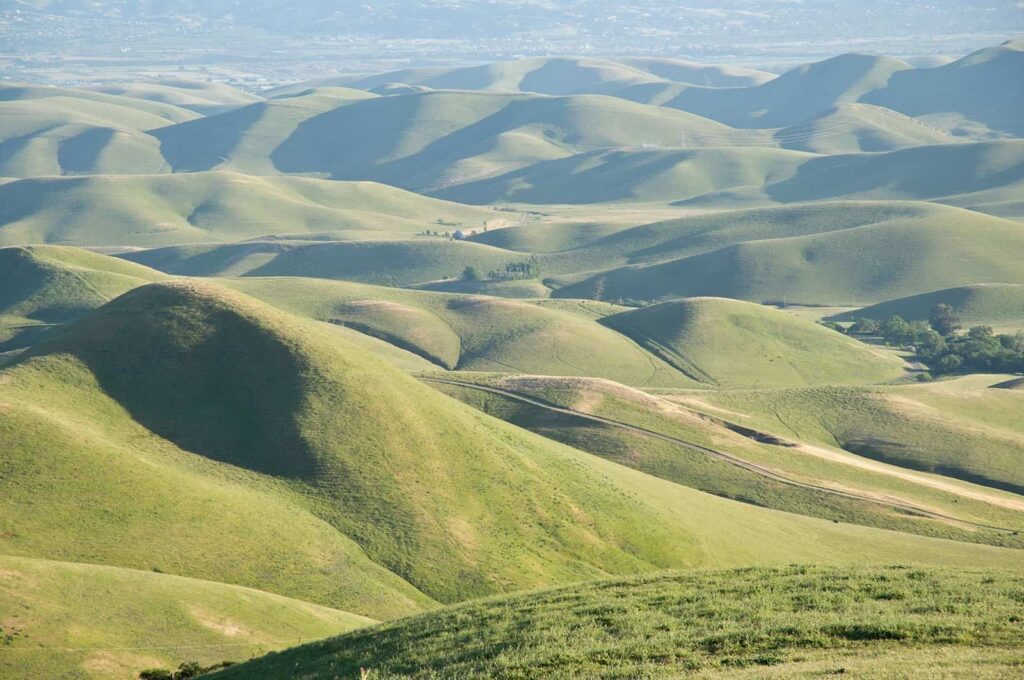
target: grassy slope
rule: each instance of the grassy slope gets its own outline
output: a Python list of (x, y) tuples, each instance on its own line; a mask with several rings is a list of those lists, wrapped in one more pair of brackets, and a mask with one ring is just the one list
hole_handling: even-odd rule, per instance
[(711, 65), (679, 59), (650, 57), (621, 58), (622, 63), (671, 81), (679, 83), (712, 87), (741, 87), (758, 85), (776, 78), (774, 74), (749, 68), (726, 65)]
[(198, 118), (198, 114), (171, 104), (114, 95), (82, 89), (64, 88), (34, 85), (5, 84), (0, 87), (0, 101), (6, 102), (29, 101), (51, 104), (53, 99), (63, 101), (70, 99), (76, 103), (71, 109), (78, 115), (82, 115), (85, 111), (103, 111), (123, 126), (142, 131)]
[(736, 127), (751, 128), (778, 128), (796, 124), (817, 116), (838, 105), (857, 101), (865, 94), (884, 86), (894, 74), (910, 68), (909, 64), (893, 58), (861, 54), (847, 54), (801, 66), (757, 87), (724, 89), (704, 88), (688, 88), (663, 105), (689, 111)]
[(904, 370), (900, 360), (814, 323), (798, 319), (784, 312), (750, 303), (716, 298), (692, 298), (652, 306), (608, 317), (602, 321), (675, 365), (695, 379), (724, 387), (744, 387), (883, 382), (903, 376)]
[[(263, 110), (299, 104), (291, 99), (276, 100), (158, 131), (165, 157), (178, 170), (205, 170), (222, 165), (252, 173), (313, 173), (333, 179), (368, 179), (417, 190), (444, 186), (598, 148), (647, 144), (676, 145), (684, 131), (691, 146), (714, 145), (760, 140), (764, 135), (740, 131), (679, 111), (646, 106), (611, 97), (587, 96), (563, 97), (475, 92), (442, 91), (372, 98), (350, 103), (323, 103), (257, 135), (249, 132), (240, 138), (236, 131), (244, 131), (265, 117)], [(242, 143), (251, 138), (256, 141), (249, 147)]]
[(171, 273), (193, 276), (252, 276), (256, 277), (299, 276), (346, 280), (393, 286), (411, 285), (459, 277), (468, 264), (485, 273), (493, 269), (504, 270), (506, 263), (525, 260), (523, 255), (483, 245), (437, 237), (418, 237), (414, 239), (404, 236), (403, 240), (381, 241), (257, 241), (233, 244), (169, 247), (123, 254), (121, 257)]
[(77, 245), (125, 245), (151, 247), (176, 244), (242, 240), (279, 232), (284, 224), (294, 234), (335, 230), (364, 230), (412, 234), (428, 228), (439, 229), (438, 220), (474, 229), (494, 214), (490, 211), (434, 200), (378, 184), (329, 182), (314, 179), (248, 176), (227, 172), (152, 176), (97, 176), (78, 178), (29, 179), (0, 185), (0, 244), (53, 242)]
[(224, 83), (174, 78), (164, 78), (155, 81), (114, 83), (90, 87), (91, 91), (164, 103), (191, 110), (207, 115), (258, 101), (259, 97)]
[(374, 621), (345, 612), (240, 587), (149, 572), (72, 563), (0, 556), (0, 636), (11, 636), (0, 650), (0, 675), (7, 677), (72, 677), (134, 679), (143, 668), (174, 667), (188, 660), (211, 664), (226, 660), (242, 661), (263, 652), (341, 633), (370, 624)]
[(686, 386), (695, 384), (666, 363), (650, 355), (628, 339), (588, 318), (560, 310), (511, 300), (391, 289), (348, 283), (296, 278), (241, 278), (220, 282), (287, 311), (316, 319), (349, 326), (411, 350), (448, 369), (512, 371), (555, 375), (592, 375), (638, 385)]
[(414, 68), (369, 75), (335, 77), (316, 81), (309, 84), (290, 85), (273, 90), (271, 94), (296, 92), (306, 87), (340, 85), (378, 91), (382, 88), (397, 85), (444, 89), (519, 91), (546, 94), (582, 94), (619, 93), (633, 85), (667, 86), (689, 84), (716, 87), (739, 87), (759, 84), (774, 78), (772, 74), (740, 67), (702, 64), (678, 59), (658, 58), (628, 58), (615, 61), (589, 58), (559, 57), (555, 58), (529, 58), (471, 67), (436, 67)]
[[(986, 282), (1023, 283), (1024, 273), (1010, 255), (1024, 247), (1024, 234), (1016, 222), (962, 210), (936, 207), (900, 218), (866, 222), (859, 226), (837, 212), (837, 218), (849, 220), (850, 228), (778, 238), (747, 241), (685, 258), (687, 242), (676, 251), (685, 256), (655, 264), (614, 269), (560, 289), (553, 294), (562, 297), (632, 298), (652, 300), (707, 295), (762, 301), (784, 301), (792, 303), (854, 305), (885, 300), (953, 286)], [(673, 250), (661, 245), (649, 253), (650, 259), (667, 257)], [(826, 223), (819, 223), (817, 229), (830, 226)], [(818, 211), (836, 207), (824, 205)]]
[(882, 152), (917, 146), (951, 143), (955, 141), (953, 137), (906, 115), (885, 108), (864, 104), (842, 104), (810, 120), (778, 130), (773, 136), (785, 148), (825, 154), (837, 154), (867, 152)]
[(840, 321), (867, 318), (882, 320), (897, 315), (909, 320), (927, 320), (931, 310), (936, 304), (947, 304), (952, 306), (965, 325), (989, 325), (1001, 328), (1014, 328), (1024, 326), (1024, 284), (979, 284), (940, 290), (890, 301), (837, 315), (833, 318)]
[(709, 394), (700, 399), (744, 416), (744, 421), (784, 436), (842, 448), (866, 457), (914, 469), (934, 472), (1017, 493), (1024, 491), (1024, 477), (1020, 472), (1020, 453), (1024, 448), (1024, 431), (1019, 416), (1024, 397), (1020, 391), (992, 389), (988, 386), (1001, 380), (988, 376), (974, 376), (931, 384), (873, 388), (827, 387), (784, 390), (738, 391)]
[[(950, 137), (894, 112), (879, 113), (867, 105), (849, 105), (832, 114), (776, 131), (774, 142), (787, 148), (780, 149), (721, 140), (722, 148), (676, 148), (680, 141), (671, 142), (666, 148), (646, 149), (635, 146), (598, 150), (540, 161), (502, 173), (462, 178), (448, 186), (434, 187), (430, 192), (437, 196), (471, 203), (512, 202), (585, 204), (615, 201), (672, 201), (686, 207), (727, 209), (752, 205), (833, 200), (937, 200), (997, 214), (1018, 214), (1024, 171), (1024, 142), (1014, 139), (958, 144)], [(943, 172), (950, 166), (964, 169), (958, 173)]]
[(196, 118), (195, 112), (164, 104), (79, 90), (32, 86), (0, 86), (0, 175), (12, 177), (110, 172), (151, 173), (166, 172), (167, 165), (160, 153), (158, 142), (144, 131)]
[[(946, 477), (909, 473), (902, 468), (873, 463), (866, 468), (858, 457), (809, 445), (737, 426), (734, 414), (710, 410), (699, 393), (660, 397), (600, 379), (462, 373), (455, 377), (459, 383), (433, 381), (429, 384), (491, 415), (592, 454), (681, 485), (755, 505), (837, 521), (986, 544), (1020, 547), (1023, 541), (1011, 531), (1024, 527), (1024, 504), (1011, 495)], [(538, 401), (645, 430), (642, 434), (626, 427), (540, 407), (506, 396), (509, 391)], [(941, 514), (943, 518), (909, 511), (907, 506)], [(657, 438), (651, 432), (680, 440), (688, 445)], [(479, 388), (493, 387), (507, 391), (504, 396)], [(891, 506), (893, 501), (903, 504), (902, 509)], [(856, 498), (833, 492), (854, 493)]]
[(791, 567), (730, 572), (672, 573), (629, 580), (605, 581), (466, 604), (265, 657), (213, 676), (219, 680), (248, 677), (316, 679), (356, 673), (361, 666), (380, 677), (551, 677), (674, 677), (703, 670), (714, 676), (752, 677), (851, 673), (862, 677), (950, 676), (997, 678), (1015, 674), (1019, 669), (1019, 650), (1024, 641), (1017, 615), (1022, 584), (1020, 576), (978, 571), (957, 572), (910, 569), (903, 567), (845, 570)]
[(524, 203), (580, 204), (619, 201), (682, 201), (721, 191), (778, 181), (795, 175), (800, 165), (815, 157), (808, 154), (769, 148), (727, 147), (703, 149), (648, 150), (625, 149), (603, 150), (538, 163), (499, 176), (461, 184), (435, 192), (435, 196), (471, 203), (519, 202)]
[(1019, 117), (1020, 103), (1024, 95), (1024, 87), (1017, 76), (1024, 65), (1024, 41), (1016, 40), (999, 46), (982, 49), (952, 63), (933, 69), (916, 69), (895, 74), (886, 86), (865, 96), (864, 101), (894, 109), (913, 116), (922, 116), (934, 125), (943, 125), (956, 134), (967, 135), (979, 132), (976, 128), (978, 124), (991, 131), (1019, 136), (1024, 134), (1024, 126)]
[(360, 99), (373, 97), (370, 93), (329, 89), (304, 91), (294, 96), (254, 103), (241, 108), (156, 131), (154, 135), (160, 140), (162, 152), (176, 172), (192, 172), (216, 169), (232, 170), (259, 175), (276, 174), (270, 158), (277, 146), (296, 131), (305, 122), (321, 114)]
[(0, 352), (32, 343), (47, 327), (65, 323), (137, 286), (168, 278), (159, 272), (139, 265), (77, 249), (56, 246), (0, 247)]
[(840, 525), (746, 506), (673, 485), (555, 444), (482, 415), (392, 369), (333, 334), (247, 298), (209, 286), (174, 284), (138, 288), (78, 323), (60, 339), (37, 347), (0, 373), (5, 415), (1, 550), (9, 554), (142, 567), (237, 582), (258, 580), (268, 590), (332, 603), (354, 612), (391, 614), (429, 604), (427, 600), (370, 561), (354, 546), (435, 598), (447, 601), (513, 589), (670, 567), (807, 561), (833, 563), (907, 561), (963, 565), (983, 558), (995, 566), (1016, 564), (1017, 552)]
[[(800, 165), (795, 174), (765, 185), (712, 193), (679, 203), (691, 207), (735, 207), (744, 205), (854, 199), (903, 200), (934, 200), (996, 214), (1019, 215), (1020, 188), (1024, 179), (1024, 140), (1006, 139), (986, 142), (928, 145), (881, 153), (846, 154), (813, 158)], [(960, 168), (960, 173), (945, 172), (950, 167)]]

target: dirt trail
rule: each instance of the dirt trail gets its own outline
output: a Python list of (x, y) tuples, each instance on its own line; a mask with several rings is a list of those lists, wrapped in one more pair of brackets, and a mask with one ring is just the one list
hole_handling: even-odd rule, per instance
[[(509, 390), (448, 378), (422, 376), (421, 380), (430, 383), (445, 384), (494, 394), (550, 411), (616, 427), (671, 443), (704, 453), (717, 459), (785, 484), (846, 498), (863, 501), (885, 506), (905, 512), (945, 522), (950, 522), (967, 526), (1016, 534), (1014, 529), (974, 522), (951, 516), (907, 502), (859, 492), (847, 491), (790, 478), (771, 469), (721, 451), (644, 428), (569, 408)], [(840, 462), (846, 462), (846, 458), (841, 454), (820, 450), (835, 455)], [(954, 493), (961, 490), (957, 486), (951, 485)], [(911, 481), (920, 481), (915, 477), (910, 476)]]
[(823, 447), (802, 443), (798, 443), (795, 450), (824, 459), (900, 479), (943, 491), (966, 498), (983, 502), (1010, 510), (1024, 512), (1024, 502), (964, 487), (956, 483), (943, 480), (924, 474), (896, 469), (873, 460), (833, 451)]

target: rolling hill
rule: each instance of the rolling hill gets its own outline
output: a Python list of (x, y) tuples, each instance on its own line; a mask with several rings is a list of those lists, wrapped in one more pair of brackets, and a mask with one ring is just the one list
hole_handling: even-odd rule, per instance
[(940, 303), (950, 305), (966, 326), (987, 325), (1003, 328), (1024, 327), (1024, 285), (1014, 284), (978, 284), (941, 290), (889, 301), (836, 315), (832, 319), (842, 321), (864, 318), (883, 320), (897, 314), (907, 320), (927, 320), (932, 308)]
[(623, 149), (599, 150), (536, 163), (498, 176), (467, 182), (432, 192), (433, 196), (473, 204), (506, 202), (542, 204), (580, 204), (627, 201), (684, 201), (719, 192), (780, 181), (794, 176), (802, 165), (815, 157), (809, 154), (769, 148), (739, 147), (701, 149), (649, 150)]
[(271, 159), (274, 150), (306, 121), (355, 101), (374, 97), (370, 93), (351, 90), (326, 88), (315, 90), (303, 90), (293, 96), (258, 102), (217, 115), (210, 115), (181, 125), (154, 131), (154, 135), (159, 141), (162, 153), (175, 172), (193, 172), (218, 169), (232, 170), (260, 175), (276, 174)]
[[(939, 289), (982, 282), (1024, 283), (1021, 270), (1010, 253), (1019, 252), (1024, 242), (1024, 233), (1016, 222), (962, 210), (936, 206), (909, 218), (872, 220), (814, 234), (814, 229), (828, 228), (823, 224), (810, 224), (811, 233), (773, 238), (768, 233), (759, 240), (744, 240), (698, 254), (668, 260), (673, 249), (659, 244), (648, 255), (653, 264), (628, 266), (589, 276), (553, 291), (555, 297), (584, 297), (609, 300), (623, 299), (656, 300), (710, 295), (758, 301), (859, 306)], [(708, 248), (698, 240), (680, 239), (680, 254), (696, 245)], [(606, 237), (628, 239), (629, 233)], [(821, 204), (818, 209), (828, 209), (831, 204)]]
[(383, 619), (431, 606), (432, 599), (448, 602), (503, 591), (669, 567), (810, 562), (834, 563), (907, 561), (964, 565), (984, 558), (994, 567), (1020, 563), (1016, 551), (890, 533), (770, 511), (713, 497), (615, 465), (493, 420), (416, 382), (326, 329), (212, 285), (152, 284), (132, 291), (75, 323), (58, 337), (34, 347), (0, 372), (0, 398), (4, 411), (0, 549), (4, 554), (145, 569), (251, 586)]
[[(157, 131), (164, 156), (176, 171), (196, 171), (223, 167), (256, 174), (283, 173), (314, 174), (325, 178), (372, 180), (421, 191), (508, 171), (540, 161), (566, 157), (580, 152), (611, 147), (653, 145), (676, 146), (684, 136), (690, 146), (761, 143), (763, 134), (738, 130), (683, 112), (638, 104), (612, 97), (586, 96), (552, 97), (536, 95), (486, 92), (434, 91), (381, 97), (364, 94), (362, 101), (318, 99), (313, 106), (304, 102), (312, 95), (274, 100)], [(264, 121), (265, 111), (274, 111), (284, 122), (266, 126), (264, 131), (250, 130), (254, 123)], [(298, 114), (284, 114), (282, 107), (300, 107)]]
[(0, 90), (0, 175), (12, 177), (29, 177), (45, 175), (104, 173), (158, 173), (170, 170), (160, 152), (158, 142), (145, 131), (197, 118), (198, 113), (166, 104), (75, 89), (35, 86), (1, 85)]
[(673, 82), (708, 87), (743, 87), (759, 85), (775, 78), (774, 74), (749, 68), (729, 65), (714, 65), (679, 59), (655, 57), (627, 57), (617, 60), (627, 65)]
[(502, 218), (491, 211), (431, 199), (383, 185), (358, 182), (330, 182), (306, 178), (246, 176), (228, 171), (150, 176), (101, 176), (27, 179), (0, 185), (0, 244), (57, 243), (74, 245), (155, 247), (175, 244), (237, 241), (280, 233), (283, 226), (296, 235), (323, 232), (386, 232), (409, 235), (429, 229), (477, 228), (488, 219)]
[(519, 301), (495, 298), (390, 289), (353, 283), (296, 278), (244, 278), (220, 281), (221, 285), (229, 286), (292, 313), (348, 327), (382, 339), (425, 358), (440, 367), (451, 370), (494, 371), (557, 375), (591, 375), (636, 385), (695, 386), (694, 382), (664, 361), (650, 354), (622, 335), (598, 323), (591, 317)]
[(135, 287), (168, 278), (160, 272), (128, 262), (78, 249), (52, 246), (0, 247), (0, 352), (27, 346), (51, 328), (71, 321)]
[(715, 298), (690, 298), (651, 306), (606, 317), (602, 323), (621, 332), (695, 380), (727, 388), (882, 382), (898, 378), (904, 374), (902, 362), (896, 358), (816, 324), (796, 318), (782, 311), (745, 302)]
[(414, 239), (405, 236), (404, 240), (318, 241), (269, 240), (220, 245), (168, 247), (121, 254), (120, 257), (170, 273), (192, 276), (257, 276), (261, 277), (298, 276), (346, 280), (390, 286), (403, 286), (456, 278), (471, 264), (482, 272), (504, 268), (507, 263), (524, 260), (522, 255), (484, 245), (438, 237), (422, 237)]
[(259, 101), (260, 97), (223, 83), (177, 78), (164, 78), (155, 81), (141, 82), (136, 81), (99, 85), (90, 87), (90, 91), (163, 103), (194, 111), (203, 115), (221, 113), (225, 111)]
[(890, 57), (850, 53), (798, 67), (756, 87), (738, 88), (688, 88), (662, 105), (687, 111), (739, 128), (779, 128), (794, 125), (819, 116), (839, 105), (860, 101), (864, 95), (885, 86), (896, 73), (912, 68), (904, 62)]
[(0, 556), (0, 607), (6, 613), (0, 631), (5, 637), (4, 653), (0, 657), (0, 674), (9, 677), (70, 677), (135, 679), (146, 668), (163, 667), (174, 668), (188, 660), (210, 665), (226, 660), (242, 661), (256, 654), (340, 633), (374, 623), (371, 619), (255, 590), (152, 572), (72, 563)]
[(784, 148), (827, 154), (844, 154), (864, 152), (883, 152), (919, 146), (953, 143), (957, 140), (950, 135), (906, 115), (884, 108), (867, 104), (847, 103), (834, 107), (812, 119), (783, 128), (774, 133), (774, 138)]
[(1024, 68), (1024, 40), (1014, 40), (995, 47), (984, 48), (951, 63), (931, 69), (916, 69), (895, 73), (885, 86), (865, 95), (861, 101), (887, 107), (925, 120), (935, 126), (941, 126), (954, 134), (966, 136), (991, 134), (1024, 137), (1024, 122), (1019, 114), (1024, 100), (1024, 86), (1016, 75)]
[[(432, 386), (502, 420), (608, 460), (684, 486), (758, 506), (847, 523), (970, 542), (1021, 548), (1020, 530), (1024, 525), (1024, 503), (1013, 494), (949, 477), (862, 458), (826, 441), (803, 442), (790, 431), (780, 435), (770, 419), (751, 423), (743, 413), (711, 405), (704, 390), (645, 392), (603, 379), (571, 377), (464, 373), (421, 376)], [(961, 442), (974, 438), (972, 444), (983, 448), (992, 445), (971, 428), (969, 421), (960, 420), (955, 430)]]
[[(340, 85), (370, 90), (397, 83), (435, 89), (512, 91), (554, 95), (591, 94), (609, 94), (634, 84), (666, 85), (685, 84), (715, 87), (740, 87), (760, 84), (775, 77), (768, 73), (740, 67), (711, 65), (671, 58), (626, 58), (614, 60), (574, 57), (536, 57), (465, 67), (431, 67), (406, 69), (365, 76), (347, 76), (315, 81), (306, 85), (319, 86)], [(270, 95), (296, 90), (301, 84), (272, 91)]]
[[(1012, 217), (1022, 215), (1020, 194), (1024, 183), (1024, 140), (956, 144), (952, 138), (890, 111), (878, 116), (874, 107), (850, 105), (825, 117), (775, 132), (777, 142), (791, 149), (746, 146), (694, 149), (605, 149), (542, 161), (501, 174), (429, 191), (434, 196), (470, 203), (508, 202), (581, 204), (623, 201), (673, 202), (682, 207), (724, 209), (747, 206), (840, 200), (934, 200)], [(948, 173), (943, 170), (953, 164), (963, 172)]]
[(1024, 100), (1024, 92), (1016, 76), (1024, 62), (1024, 44), (1018, 40), (983, 49), (948, 64), (932, 68), (914, 68), (905, 62), (889, 57), (861, 54), (848, 54), (798, 67), (758, 86), (722, 89), (691, 87), (680, 90), (676, 96), (657, 102), (662, 105), (681, 109), (740, 128), (777, 128), (795, 125), (816, 117), (837, 106), (859, 102), (884, 107), (910, 116), (919, 117), (930, 126), (960, 136), (977, 139), (996, 136), (1020, 136), (1024, 133), (1018, 113)]
[(116, 95), (79, 88), (64, 88), (38, 85), (6, 83), (0, 86), (0, 103), (35, 102), (44, 107), (40, 111), (52, 111), (73, 102), (70, 113), (91, 119), (101, 116), (107, 123), (138, 130), (148, 130), (197, 118), (198, 114), (170, 103)]
[(743, 424), (759, 427), (776, 434), (844, 449), (865, 458), (919, 471), (935, 473), (1018, 494), (1024, 489), (1024, 480), (1018, 464), (1024, 433), (1019, 415), (1024, 395), (1019, 390), (991, 388), (1006, 379), (996, 376), (977, 375), (928, 384), (887, 387), (825, 387), (784, 390), (735, 391), (701, 395), (699, 399), (715, 409), (726, 409)]
[(920, 570), (903, 567), (846, 570), (793, 566), (787, 568), (667, 574), (624, 580), (604, 581), (474, 602), (266, 656), (213, 675), (216, 680), (253, 677), (318, 679), (357, 673), (361, 667), (384, 677), (524, 677), (540, 672), (551, 677), (672, 677), (703, 672), (718, 677), (848, 674), (892, 678), (904, 673), (998, 678), (1016, 673), (1022, 636), (1015, 616), (1020, 575), (967, 571)]

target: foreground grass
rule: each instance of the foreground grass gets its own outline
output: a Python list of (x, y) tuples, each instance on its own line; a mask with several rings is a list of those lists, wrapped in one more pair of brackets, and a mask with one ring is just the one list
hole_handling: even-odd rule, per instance
[[(328, 678), (357, 676), (361, 667), (370, 669), (371, 677), (453, 678), (458, 677), (670, 677), (686, 672), (715, 670), (740, 674), (753, 667), (783, 672), (788, 664), (809, 664), (838, 673), (870, 661), (875, 654), (914, 655), (926, 666), (952, 654), (954, 671), (968, 673), (984, 662), (963, 652), (983, 648), (1005, 675), (1019, 672), (1024, 642), (1024, 578), (996, 572), (926, 570), (901, 566), (861, 569), (790, 566), (772, 569), (675, 573), (625, 580), (607, 581), (469, 603), (265, 657), (212, 676), (220, 680), (236, 678)], [(942, 651), (934, 659), (920, 653), (931, 647)], [(878, 675), (895, 675), (883, 664)]]
[(344, 632), (375, 622), (360, 616), (248, 588), (145, 571), (13, 557), (0, 555), (0, 678), (136, 678), (140, 670), (152, 667), (174, 667), (185, 661), (196, 660), (205, 663), (247, 659), (268, 651)]

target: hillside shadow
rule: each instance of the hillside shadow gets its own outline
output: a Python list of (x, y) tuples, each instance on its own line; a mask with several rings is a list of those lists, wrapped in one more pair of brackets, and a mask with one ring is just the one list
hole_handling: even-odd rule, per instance
[(56, 350), (76, 356), (89, 368), (105, 394), (120, 404), (139, 425), (185, 450), (246, 469), (287, 478), (310, 478), (317, 470), (317, 458), (299, 427), (299, 418), (310, 392), (304, 377), (310, 369), (282, 339), (229, 308), (183, 299), (178, 291), (148, 285), (131, 292), (75, 326), (56, 344)]

